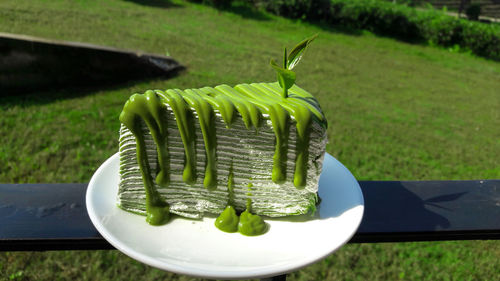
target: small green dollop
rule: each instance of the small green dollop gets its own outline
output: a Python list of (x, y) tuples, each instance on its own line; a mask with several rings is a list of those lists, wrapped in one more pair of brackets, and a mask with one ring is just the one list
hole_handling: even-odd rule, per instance
[(219, 229), (225, 232), (233, 233), (238, 231), (238, 227), (239, 219), (234, 208), (235, 207), (233, 207), (229, 205), (225, 209), (219, 216), (216, 220), (215, 222), (215, 226)]
[(268, 227), (267, 225), (261, 217), (257, 215), (252, 214), (246, 210), (240, 215), (240, 220), (238, 226), (238, 231), (242, 234), (249, 236), (255, 236), (263, 234), (267, 231)]
[(147, 216), (146, 220), (149, 224), (154, 225), (162, 225), (168, 222), (170, 218), (169, 205), (165, 202), (157, 202), (159, 203), (147, 205)]

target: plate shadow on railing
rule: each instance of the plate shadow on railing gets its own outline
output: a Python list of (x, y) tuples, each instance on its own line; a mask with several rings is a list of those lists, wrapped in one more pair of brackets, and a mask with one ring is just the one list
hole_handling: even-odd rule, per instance
[[(359, 230), (369, 229), (371, 230), (376, 229), (382, 232), (394, 232), (395, 230), (405, 232), (410, 232), (419, 231), (423, 229), (447, 229), (450, 225), (450, 221), (443, 216), (427, 208), (427, 201), (418, 196), (407, 188), (403, 182), (393, 181), (395, 182), (386, 182), (382, 185), (379, 185), (375, 188), (367, 188), (363, 189), (364, 196), (373, 200), (366, 202), (366, 212)], [(384, 229), (391, 224), (391, 229)], [(465, 193), (459, 193), (457, 198)], [(370, 225), (366, 224), (370, 221)], [(382, 222), (381, 218), (385, 219)]]

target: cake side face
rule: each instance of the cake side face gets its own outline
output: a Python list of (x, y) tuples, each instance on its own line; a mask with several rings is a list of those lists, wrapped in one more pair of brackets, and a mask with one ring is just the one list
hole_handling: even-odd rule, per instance
[[(212, 88), (206, 87), (202, 89), (157, 91), (151, 92), (142, 98), (142, 108), (131, 108), (129, 116), (120, 116), (122, 123), (120, 130), (120, 180), (117, 204), (123, 209), (140, 214), (148, 214), (148, 199), (161, 206), (168, 206), (169, 212), (196, 219), (206, 213), (218, 215), (229, 205), (240, 211), (249, 209), (255, 214), (275, 217), (311, 213), (316, 207), (319, 176), (321, 171), (326, 142), (326, 121), (316, 99), (296, 85), (289, 90), (289, 96), (285, 99), (280, 96), (280, 87), (275, 83), (238, 84), (235, 88), (223, 85)], [(142, 151), (137, 143), (143, 143)]]

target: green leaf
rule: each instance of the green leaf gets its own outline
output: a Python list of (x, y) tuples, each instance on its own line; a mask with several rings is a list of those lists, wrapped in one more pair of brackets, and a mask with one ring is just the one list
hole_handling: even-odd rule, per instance
[(291, 88), (295, 82), (296, 76), (294, 72), (290, 70), (282, 68), (273, 60), (270, 60), (270, 65), (276, 70), (279, 84), (283, 90), (283, 98), (287, 98), (288, 94), (287, 93), (289, 88)]
[(287, 50), (285, 46), (284, 50), (283, 61), (283, 67), (284, 69), (288, 69), (287, 60)]
[(318, 35), (319, 34), (316, 34), (311, 37), (304, 40), (294, 47), (288, 56), (287, 65), (287, 69), (292, 70), (298, 63), (304, 54), (308, 46)]

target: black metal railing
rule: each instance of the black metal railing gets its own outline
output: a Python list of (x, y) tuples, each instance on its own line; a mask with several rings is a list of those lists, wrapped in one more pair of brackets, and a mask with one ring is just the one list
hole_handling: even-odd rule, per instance
[[(365, 202), (364, 217), (358, 230), (349, 243), (358, 243), (454, 240), (500, 239), (500, 180), (476, 180), (472, 181), (359, 181)], [(90, 250), (99, 249), (114, 249), (96, 230), (88, 217), (85, 203), (86, 183), (68, 183), (66, 184), (0, 184), (0, 251)], [(287, 275), (280, 275), (267, 280), (285, 280)]]

